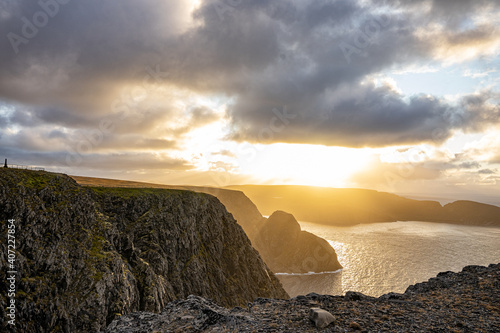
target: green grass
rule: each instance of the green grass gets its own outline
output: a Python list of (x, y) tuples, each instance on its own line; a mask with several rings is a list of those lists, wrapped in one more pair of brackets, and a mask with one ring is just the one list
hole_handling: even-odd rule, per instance
[(36, 189), (40, 189), (45, 187), (55, 179), (59, 175), (43, 171), (36, 171), (20, 169), (0, 168), (1, 172), (8, 177), (13, 177), (16, 179), (20, 180), (19, 184), (29, 188)]
[(148, 195), (171, 195), (185, 193), (191, 191), (179, 190), (166, 189), (146, 188), (133, 188), (111, 187), (87, 187), (99, 196), (106, 196), (110, 195), (119, 197), (127, 199), (139, 196)]

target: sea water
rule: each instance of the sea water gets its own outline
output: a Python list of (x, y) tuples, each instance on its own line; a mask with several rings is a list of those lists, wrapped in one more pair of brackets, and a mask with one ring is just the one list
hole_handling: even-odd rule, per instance
[(425, 281), (443, 271), (459, 272), (466, 265), (487, 265), (500, 262), (500, 227), (481, 227), (439, 223), (419, 222), (400, 222), (365, 224), (348, 227), (336, 227), (305, 222), (299, 222), (303, 230), (308, 231), (327, 240), (335, 250), (343, 267), (342, 271), (317, 274), (281, 274), (277, 275), (290, 296), (303, 295), (313, 292), (321, 294), (342, 295), (349, 291), (355, 291), (376, 297), (389, 292), (403, 293), (409, 285)]

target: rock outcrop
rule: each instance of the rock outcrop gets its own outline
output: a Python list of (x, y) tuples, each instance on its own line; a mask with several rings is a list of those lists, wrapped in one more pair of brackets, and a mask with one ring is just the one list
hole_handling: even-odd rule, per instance
[[(45, 172), (9, 169), (1, 169), (0, 174), (0, 233), (6, 236), (8, 220), (15, 219), (17, 288), (16, 299), (16, 328), (18, 332), (95, 332), (103, 329), (115, 318), (134, 311), (158, 312), (171, 301), (193, 294), (209, 298), (224, 306), (244, 305), (257, 297), (288, 298), (279, 282), (254, 249), (242, 229), (216, 198), (206, 194), (174, 190), (150, 189), (84, 188), (65, 175)], [(0, 283), (0, 316), (6, 319), (7, 285)], [(4, 237), (0, 245), (2, 254), (7, 253), (7, 245)], [(7, 270), (0, 271), (0, 280), (6, 281)], [(1, 255), (0, 262), (2, 267), (6, 267), (6, 255)], [(4, 319), (2, 330), (10, 329)]]
[(266, 221), (260, 231), (253, 240), (253, 244), (269, 267), (275, 273), (281, 272), (294, 273), (321, 272), (332, 272), (342, 268), (338, 261), (337, 256), (334, 250), (327, 241), (306, 231), (302, 231), (300, 226), (293, 215), (280, 211), (276, 211)]
[[(465, 267), (461, 273), (444, 272), (426, 282), (409, 287), (404, 294), (392, 293), (376, 298), (352, 292), (343, 296), (335, 296), (312, 294), (305, 296), (298, 296), (288, 300), (279, 300), (259, 298), (244, 308), (237, 307), (230, 310), (220, 307), (213, 302), (203, 298), (191, 296), (186, 300), (179, 300), (168, 304), (160, 314), (144, 313), (136, 313), (118, 318), (107, 328), (106, 333), (175, 332), (318, 332), (316, 325), (310, 318), (312, 309), (320, 308), (332, 314), (335, 320), (323, 328), (323, 332), (484, 332), (497, 333), (500, 326), (500, 263), (489, 267), (471, 266)], [(329, 319), (325, 323), (333, 318), (325, 314)]]

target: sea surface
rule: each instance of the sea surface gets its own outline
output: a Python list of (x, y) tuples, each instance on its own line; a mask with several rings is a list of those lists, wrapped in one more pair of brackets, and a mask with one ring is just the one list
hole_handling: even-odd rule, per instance
[(335, 227), (300, 221), (301, 228), (328, 240), (335, 250), (343, 267), (341, 271), (333, 273), (289, 275), (281, 274), (277, 275), (290, 296), (303, 295), (313, 292), (321, 294), (342, 295), (349, 291), (357, 291), (364, 294), (377, 297), (389, 292), (403, 293), (409, 285), (425, 281), (443, 271), (459, 272), (466, 265), (488, 265), (492, 263), (500, 263), (500, 228), (469, 226), (439, 223), (421, 222), (398, 222), (367, 224), (348, 227)]

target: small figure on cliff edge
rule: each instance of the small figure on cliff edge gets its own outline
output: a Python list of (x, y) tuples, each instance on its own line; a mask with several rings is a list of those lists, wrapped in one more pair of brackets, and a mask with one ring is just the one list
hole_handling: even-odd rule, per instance
[(7, 161), (7, 159), (5, 159), (4, 168), (8, 168)]

